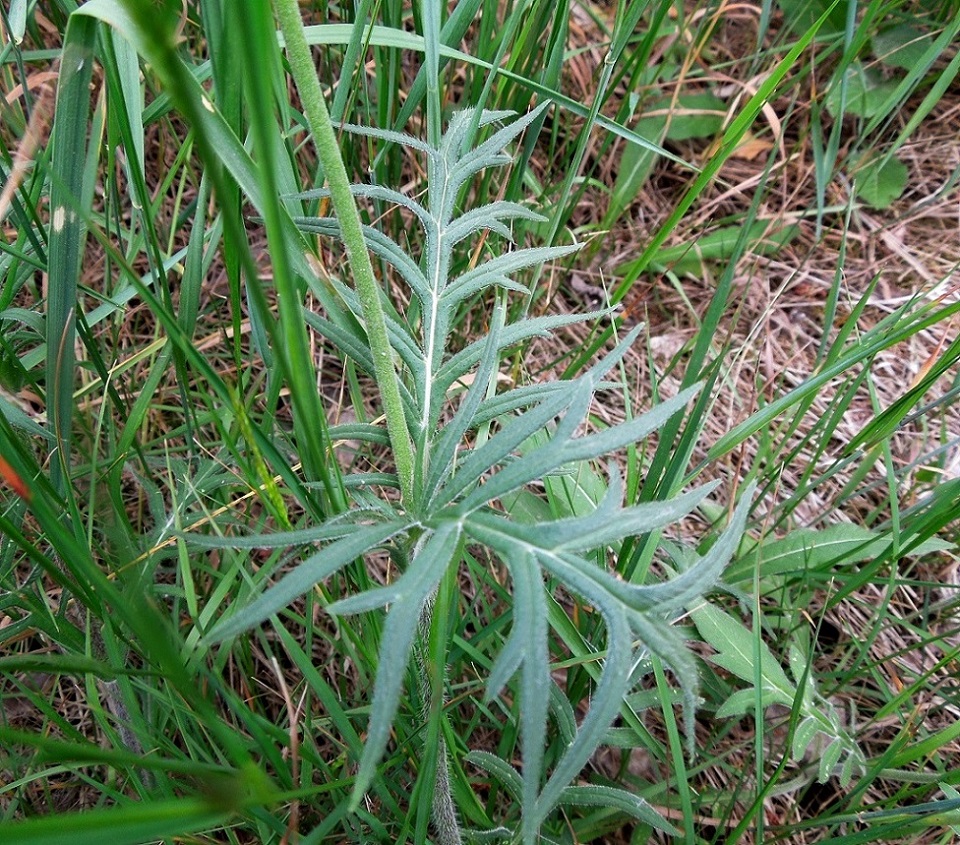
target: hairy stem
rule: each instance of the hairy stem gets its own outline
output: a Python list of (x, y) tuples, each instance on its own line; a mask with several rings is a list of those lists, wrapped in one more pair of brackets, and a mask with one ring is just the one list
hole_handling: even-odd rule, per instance
[(374, 365), (376, 379), (383, 402), (385, 416), (403, 499), (409, 508), (413, 502), (414, 454), (401, 399), (398, 376), (388, 335), (378, 286), (364, 239), (359, 215), (336, 139), (336, 135), (325, 104), (307, 43), (297, 0), (273, 0), (280, 24), (292, 73), (330, 190), (332, 202), (340, 227), (361, 308)]
[[(446, 744), (441, 733), (438, 738), (436, 769), (432, 802), (432, 819), (438, 845), (461, 845), (462, 841), (458, 816), (450, 784), (448, 754)], [(437, 693), (432, 682), (428, 653), (431, 623), (436, 597), (435, 591), (423, 606), (420, 614), (418, 636), (415, 646), (415, 652), (422, 703), (422, 722), (427, 723), (431, 715), (431, 710), (436, 704), (443, 705), (442, 680), (445, 680), (445, 670), (436, 669), (443, 677), (440, 684), (441, 691)], [(441, 698), (440, 702), (435, 701), (438, 694)]]

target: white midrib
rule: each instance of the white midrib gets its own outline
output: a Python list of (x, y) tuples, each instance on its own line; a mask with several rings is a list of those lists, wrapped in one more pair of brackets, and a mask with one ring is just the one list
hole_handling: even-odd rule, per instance
[[(445, 235), (445, 231), (438, 219), (436, 233), (436, 245), (434, 259), (434, 265), (431, 269), (430, 292), (431, 296), (429, 322), (429, 331), (425, 340), (424, 355), (425, 373), (424, 400), (420, 424), (421, 432), (421, 437), (425, 437), (429, 423), (433, 384), (433, 364), (436, 353), (437, 337), (437, 318), (440, 302), (440, 288), (441, 282), (440, 275), (442, 263), (443, 240)], [(446, 185), (439, 208), (445, 208)]]

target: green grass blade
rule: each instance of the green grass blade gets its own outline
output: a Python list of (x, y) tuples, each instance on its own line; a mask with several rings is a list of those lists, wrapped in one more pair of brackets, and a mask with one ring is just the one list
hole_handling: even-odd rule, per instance
[(71, 19), (66, 31), (53, 128), (54, 150), (51, 171), (49, 258), (49, 285), (46, 322), (47, 357), (46, 364), (47, 407), (51, 428), (57, 440), (58, 449), (51, 476), (54, 486), (63, 490), (70, 476), (76, 331), (77, 288), (81, 270), (81, 258), (85, 237), (85, 223), (81, 212), (85, 161), (87, 157), (87, 134), (90, 109), (89, 87), (92, 76), (96, 27), (92, 20), (76, 17)]
[[(335, 512), (344, 511), (347, 505), (336, 462), (330, 460), (331, 447), (324, 413), (316, 386), (318, 381), (302, 314), (302, 296), (293, 274), (295, 263), (294, 253), (302, 249), (299, 239), (291, 240), (284, 229), (276, 170), (279, 153), (277, 146), (278, 128), (271, 109), (262, 107), (274, 100), (270, 80), (280, 76), (276, 39), (272, 31), (272, 19), (268, 3), (251, 0), (240, 19), (243, 23), (247, 48), (251, 53), (253, 72), (245, 73), (248, 101), (260, 105), (251, 111), (252, 131), (260, 157), (259, 176), (265, 221), (278, 299), (280, 320), (278, 354), (283, 362), (294, 408), (294, 422), (298, 443), (310, 475), (319, 478)], [(258, 284), (252, 278), (248, 284)]]
[[(119, 808), (91, 810), (73, 815), (69, 824), (69, 841), (75, 845), (102, 845), (106, 840), (115, 845), (135, 845), (168, 837), (181, 837), (220, 827), (233, 815), (237, 796), (242, 794), (236, 785), (223, 784), (222, 794), (208, 798), (178, 798), (145, 802)], [(64, 841), (64, 821), (58, 814), (14, 824), (0, 824), (5, 845), (61, 845)]]

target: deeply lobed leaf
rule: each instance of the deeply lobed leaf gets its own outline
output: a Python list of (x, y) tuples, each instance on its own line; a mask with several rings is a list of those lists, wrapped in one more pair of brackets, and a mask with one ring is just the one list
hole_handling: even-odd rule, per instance
[[(407, 323), (381, 291), (386, 331), (404, 373), (401, 402), (416, 449), (413, 499), (403, 498), (410, 515), (386, 498), (378, 508), (357, 485), (348, 488), (365, 507), (355, 512), (355, 534), (339, 523), (261, 540), (326, 541), (326, 546), (213, 631), (212, 639), (224, 639), (259, 623), (350, 562), (388, 544), (403, 565), (396, 581), (339, 600), (327, 609), (339, 615), (372, 611), (387, 606), (368, 734), (353, 792), (354, 807), (373, 782), (400, 704), (407, 665), (444, 575), (458, 564), (463, 542), (477, 543), (506, 564), (513, 586), (513, 628), (493, 662), (486, 697), (496, 697), (518, 672), (523, 775), (495, 758), (477, 758), (500, 778), (523, 806), (522, 840), (532, 844), (555, 805), (565, 801), (618, 807), (646, 820), (657, 820), (649, 807), (617, 792), (569, 787), (607, 733), (635, 679), (634, 667), (647, 652), (671, 665), (683, 689), (688, 724), (696, 700), (697, 670), (672, 617), (716, 584), (743, 532), (754, 488), (747, 489), (726, 530), (708, 552), (667, 582), (644, 584), (627, 583), (594, 561), (628, 537), (660, 531), (692, 511), (711, 491), (710, 485), (663, 501), (625, 506), (620, 472), (611, 463), (606, 491), (591, 511), (529, 525), (503, 512), (502, 499), (573, 465), (600, 459), (657, 431), (678, 414), (700, 389), (697, 384), (627, 422), (587, 434), (580, 432), (607, 373), (621, 361), (642, 330), (637, 326), (604, 358), (571, 381), (521, 385), (498, 394), (498, 366), (506, 350), (569, 324), (604, 317), (608, 312), (517, 319), (507, 325), (503, 291), (527, 292), (513, 275), (572, 253), (577, 246), (520, 248), (494, 257), (454, 278), (455, 250), (485, 230), (510, 240), (509, 222), (540, 217), (520, 204), (497, 201), (456, 216), (458, 192), (479, 170), (508, 163), (504, 149), (540, 114), (539, 109), (500, 128), (472, 149), (465, 143), (475, 127), (504, 121), (507, 113), (456, 113), (437, 148), (395, 133), (351, 127), (351, 131), (412, 147), (426, 155), (430, 182), (425, 204), (382, 186), (354, 185), (353, 196), (393, 204), (410, 212), (424, 230), (423, 251), (417, 260), (372, 226), (362, 230), (369, 249), (396, 270), (413, 294), (417, 324)], [(546, 582), (576, 594), (596, 610), (605, 627), (605, 657), (588, 710), (580, 726), (550, 676), (551, 597)], [(361, 303), (352, 288), (335, 279), (330, 284), (357, 325), (308, 313), (307, 322), (365, 370), (372, 373), (374, 361), (363, 332)], [(501, 294), (487, 334), (452, 352), (448, 337), (458, 309), (467, 298), (497, 289)], [(544, 771), (544, 739), (551, 708), (565, 727), (570, 741), (551, 772)], [(303, 230), (338, 237), (339, 223), (323, 218), (297, 220)], [(470, 431), (480, 432), (483, 441), (468, 451), (465, 447)], [(382, 433), (360, 429), (367, 442), (383, 442)]]

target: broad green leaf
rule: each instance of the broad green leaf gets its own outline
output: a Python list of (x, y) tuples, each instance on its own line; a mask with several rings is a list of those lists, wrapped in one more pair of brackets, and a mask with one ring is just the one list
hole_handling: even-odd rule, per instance
[(908, 23), (899, 23), (880, 32), (872, 38), (872, 49), (875, 56), (884, 64), (910, 71), (923, 62), (927, 50), (933, 42), (933, 36)]
[[(897, 80), (885, 79), (881, 72), (875, 68), (865, 66), (859, 62), (852, 62), (842, 75), (833, 75), (825, 101), (827, 108), (835, 118), (840, 119), (844, 114), (867, 118), (877, 115), (897, 86)], [(845, 99), (841, 101), (845, 91)]]
[(782, 9), (788, 28), (794, 32), (804, 32), (810, 29), (820, 17), (829, 11), (828, 17), (821, 26), (820, 31), (822, 35), (832, 35), (844, 32), (847, 8), (851, 0), (841, 0), (837, 3), (832, 0), (778, 0), (777, 5)]
[(760, 666), (756, 665), (755, 656), (757, 652), (756, 634), (752, 632), (728, 613), (713, 605), (704, 604), (689, 612), (702, 638), (718, 652), (710, 660), (742, 680), (752, 683), (758, 682), (763, 695), (787, 706), (792, 705), (797, 692), (796, 686), (790, 681), (782, 667), (764, 643), (759, 643)]
[(813, 718), (807, 717), (800, 720), (797, 725), (794, 734), (791, 752), (794, 760), (799, 760), (803, 758), (807, 750), (813, 742), (820, 729), (820, 725)]
[[(740, 583), (753, 578), (754, 571), (759, 567), (759, 575), (763, 579), (779, 575), (799, 575), (805, 572), (830, 569), (871, 559), (889, 549), (889, 537), (852, 523), (841, 523), (821, 529), (796, 529), (784, 538), (765, 541), (748, 552), (726, 572), (726, 579), (732, 583)], [(953, 544), (937, 538), (933, 538), (912, 549), (911, 554), (924, 554), (951, 549)]]
[(858, 163), (855, 168), (855, 195), (872, 208), (885, 209), (902, 196), (906, 188), (909, 174), (907, 166), (895, 156), (880, 157), (873, 153), (867, 153)]
[[(704, 275), (704, 264), (728, 261), (734, 257), (743, 232), (743, 226), (731, 226), (710, 232), (698, 238), (694, 243), (660, 249), (650, 265), (656, 269), (668, 269), (678, 275), (690, 274), (698, 277)], [(745, 254), (760, 255), (775, 255), (799, 235), (800, 225), (794, 224), (779, 228), (768, 221), (755, 221), (748, 229)], [(626, 265), (627, 271), (631, 265)]]
[(818, 779), (820, 783), (826, 783), (832, 775), (840, 760), (844, 753), (844, 746), (838, 737), (829, 742), (823, 750), (818, 769)]
[[(945, 782), (941, 782), (939, 785), (941, 790), (948, 799), (951, 799), (957, 802), (956, 806), (960, 806), (960, 793), (951, 785)], [(952, 831), (960, 837), (960, 824), (951, 824), (950, 826)]]
[[(758, 694), (756, 688), (738, 690), (730, 695), (717, 709), (715, 715), (717, 719), (739, 718), (747, 714), (752, 714), (755, 709)], [(768, 689), (760, 691), (760, 709), (765, 709), (771, 705), (778, 704), (789, 706), (790, 702), (786, 702), (778, 692)]]
[(554, 515), (551, 506), (541, 494), (524, 488), (501, 498), (501, 503), (506, 513), (510, 514), (511, 519), (520, 523), (534, 524), (538, 522), (550, 520)]
[(571, 465), (567, 470), (547, 476), (544, 481), (546, 490), (554, 505), (557, 515), (568, 514), (573, 517), (584, 515), (592, 512), (602, 500), (607, 491), (607, 485), (602, 476), (593, 469), (591, 462), (581, 461)]
[(705, 92), (690, 94), (681, 94), (675, 102), (667, 100), (661, 102), (659, 107), (670, 108), (666, 136), (670, 140), (679, 141), (697, 138), (713, 138), (722, 128), (728, 109), (724, 101), (712, 94)]
[(717, 712), (718, 718), (735, 718), (754, 712), (758, 698), (762, 709), (776, 703), (788, 708), (799, 708), (800, 717), (791, 748), (793, 759), (798, 762), (808, 754), (810, 748), (821, 744), (825, 750), (819, 758), (819, 778), (822, 783), (830, 777), (842, 756), (848, 759), (850, 772), (863, 770), (863, 753), (842, 724), (840, 716), (831, 703), (816, 692), (809, 674), (801, 691), (791, 680), (764, 642), (757, 640), (757, 635), (726, 612), (714, 606), (705, 604), (691, 611), (690, 615), (702, 638), (718, 652), (710, 660), (753, 686), (733, 693)]

